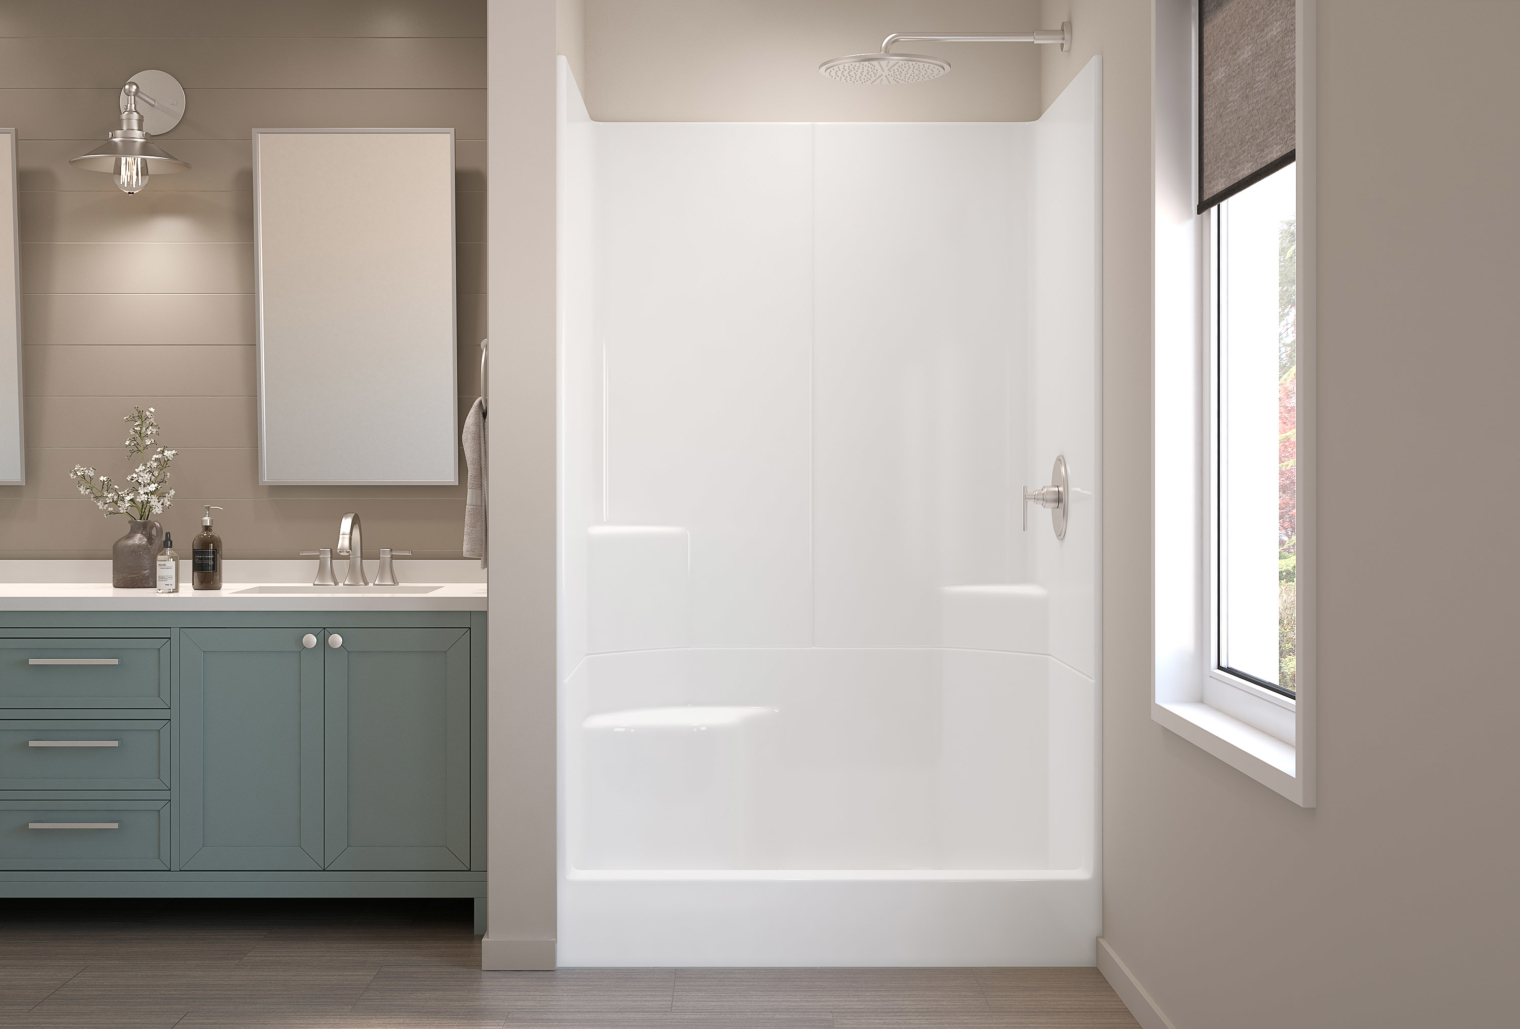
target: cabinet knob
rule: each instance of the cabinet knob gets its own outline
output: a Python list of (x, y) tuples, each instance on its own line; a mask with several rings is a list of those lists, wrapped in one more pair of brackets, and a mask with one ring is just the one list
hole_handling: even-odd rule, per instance
[(341, 647), (343, 643), (342, 636), (336, 633), (331, 633), (328, 638), (328, 646), (333, 649), (337, 649)]
[(307, 633), (301, 639), (302, 646), (306, 649), (311, 649), (315, 647), (317, 643), (317, 640), (314, 634)]

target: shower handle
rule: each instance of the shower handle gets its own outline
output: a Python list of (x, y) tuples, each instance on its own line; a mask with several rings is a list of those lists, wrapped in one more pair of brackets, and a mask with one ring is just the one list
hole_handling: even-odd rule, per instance
[(1039, 487), (1032, 491), (1027, 489), (1023, 490), (1023, 530), (1027, 532), (1028, 524), (1028, 507), (1031, 502), (1045, 508), (1052, 509), (1062, 506), (1064, 501), (1061, 487), (1053, 485)]
[(1052, 511), (1052, 526), (1058, 540), (1064, 540), (1067, 525), (1070, 493), (1069, 476), (1064, 456), (1057, 456), (1052, 468), (1052, 483), (1032, 490), (1024, 488), (1022, 492), (1022, 529), (1028, 531), (1028, 506), (1033, 503)]

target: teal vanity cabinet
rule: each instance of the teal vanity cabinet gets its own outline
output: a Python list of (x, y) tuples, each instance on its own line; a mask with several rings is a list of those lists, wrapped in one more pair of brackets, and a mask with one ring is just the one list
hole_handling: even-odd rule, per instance
[(399, 896), (474, 897), (479, 911), (485, 892), (485, 613), (481, 611), (314, 612), (173, 610), (159, 612), (0, 612), (0, 896)]
[(468, 631), (459, 629), (371, 629), (354, 627), (330, 633), (327, 641), (340, 640), (340, 646), (326, 648), (326, 867), (338, 869), (466, 869), (470, 867), (470, 641)]
[(318, 627), (183, 629), (180, 634), (180, 701), (178, 715), (182, 761), (178, 813), (181, 869), (262, 870), (320, 869), (325, 867), (323, 831), (323, 746), (324, 664), (319, 642), (305, 648), (303, 639), (321, 640), (324, 632)]

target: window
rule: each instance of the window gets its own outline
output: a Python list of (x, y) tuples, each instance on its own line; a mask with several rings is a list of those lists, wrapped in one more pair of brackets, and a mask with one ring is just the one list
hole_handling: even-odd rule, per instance
[(1315, 422), (1316, 412), (1314, 32), (1317, 0), (1155, 0), (1153, 7), (1154, 214), (1153, 519), (1153, 721), (1302, 807), (1315, 804)]
[(1214, 535), (1216, 667), (1227, 674), (1291, 698), (1296, 690), (1297, 397), (1296, 170), (1291, 164), (1230, 197), (1213, 209), (1214, 275)]

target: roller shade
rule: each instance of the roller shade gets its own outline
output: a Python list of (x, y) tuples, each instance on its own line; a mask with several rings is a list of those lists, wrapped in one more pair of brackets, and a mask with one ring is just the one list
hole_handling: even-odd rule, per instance
[(1295, 82), (1296, 0), (1200, 0), (1199, 79), (1199, 213), (1294, 161), (1295, 148)]

